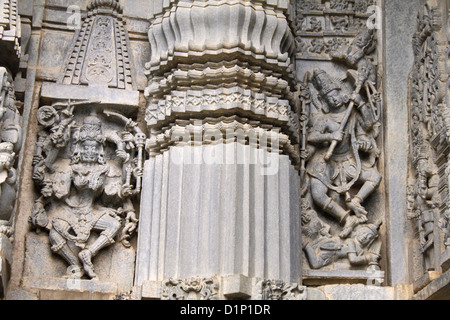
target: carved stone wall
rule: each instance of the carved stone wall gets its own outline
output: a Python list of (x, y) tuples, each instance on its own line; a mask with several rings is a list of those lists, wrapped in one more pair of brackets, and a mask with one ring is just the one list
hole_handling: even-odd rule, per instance
[(21, 24), (17, 8), (17, 0), (5, 0), (0, 3), (0, 107), (0, 299), (4, 296), (9, 283), (12, 263), (12, 243), (14, 239), (14, 232), (13, 227), (18, 188), (19, 172), (18, 168), (23, 139), (23, 127), (21, 111), (22, 103), (16, 97), (14, 78), (17, 72), (21, 53), (20, 42), (21, 33), (20, 28)]
[(429, 0), (420, 11), (417, 17), (417, 30), (413, 38), (413, 47), (415, 55), (415, 62), (410, 77), (410, 143), (410, 179), (407, 187), (408, 201), (408, 216), (417, 233), (414, 244), (414, 269), (415, 291), (419, 291), (449, 268), (448, 235), (449, 186), (448, 181), (449, 168), (448, 155), (448, 132), (449, 116), (447, 96), (448, 89), (448, 39), (446, 26), (447, 16), (445, 4)]
[(373, 300), (440, 299), (450, 297), (449, 102), (449, 1), (425, 0), (111, 0), (0, 0), (0, 299), (229, 300)]
[(88, 297), (106, 299), (129, 294), (133, 287), (136, 241), (135, 236), (139, 219), (139, 203), (142, 186), (143, 163), (146, 157), (145, 146), (146, 135), (140, 128), (139, 104), (145, 84), (142, 80), (144, 73), (135, 72), (134, 64), (144, 63), (141, 57), (148, 49), (148, 41), (143, 41), (148, 24), (138, 13), (126, 9), (116, 0), (100, 1), (76, 1), (70, 6), (61, 3), (49, 6), (39, 1), (22, 3), (21, 10), (26, 49), (17, 77), (21, 95), (24, 99), (24, 120), (28, 124), (21, 169), (26, 173), (20, 183), (21, 197), (16, 216), (15, 229), (16, 239), (11, 256), (17, 265), (11, 269), (11, 286), (21, 286), (14, 294), (22, 299), (53, 299), (62, 293), (75, 299)]

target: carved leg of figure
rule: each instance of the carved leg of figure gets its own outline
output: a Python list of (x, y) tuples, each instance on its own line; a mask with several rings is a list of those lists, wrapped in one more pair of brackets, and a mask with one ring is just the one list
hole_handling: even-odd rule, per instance
[(347, 206), (360, 218), (360, 222), (363, 223), (367, 222), (367, 212), (362, 204), (368, 196), (372, 194), (374, 190), (378, 188), (381, 182), (382, 178), (376, 169), (373, 168), (369, 169), (363, 169), (361, 173), (359, 181), (364, 182), (358, 193), (354, 198), (347, 202)]
[(79, 257), (83, 263), (83, 267), (87, 274), (91, 279), (95, 279), (98, 277), (95, 273), (94, 266), (92, 263), (92, 258), (97, 255), (99, 251), (105, 247), (110, 245), (114, 243), (114, 238), (118, 232), (122, 224), (116, 219), (106, 214), (100, 218), (96, 224), (93, 229), (98, 231), (102, 231), (100, 235), (94, 243), (87, 248), (83, 250), (79, 253)]
[(77, 257), (70, 248), (67, 244), (66, 239), (59, 234), (58, 232), (53, 229), (51, 229), (49, 233), (49, 239), (52, 246), (51, 249), (54, 252), (58, 254), (65, 260), (69, 263), (70, 266), (68, 270), (77, 271), (81, 273), (83, 269), (80, 262)]
[(344, 223), (348, 216), (350, 212), (341, 207), (338, 203), (328, 196), (328, 189), (319, 179), (311, 178), (311, 194), (314, 201), (320, 208), (337, 219), (340, 223)]
[(349, 211), (343, 208), (335, 201), (327, 195), (328, 189), (320, 180), (313, 178), (311, 180), (311, 191), (312, 197), (315, 203), (323, 210), (327, 213), (331, 215), (338, 220), (340, 224), (344, 226), (342, 231), (339, 236), (342, 238), (347, 238), (348, 236), (357, 225), (361, 223), (359, 219), (355, 216), (351, 216)]

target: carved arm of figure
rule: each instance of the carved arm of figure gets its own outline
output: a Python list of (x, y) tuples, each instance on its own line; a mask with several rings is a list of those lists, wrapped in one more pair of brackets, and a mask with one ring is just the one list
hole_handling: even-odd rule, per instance
[(348, 247), (347, 256), (349, 261), (351, 265), (358, 266), (368, 265), (370, 269), (379, 269), (379, 265), (378, 261), (380, 257), (379, 254), (374, 253), (369, 250), (365, 250), (361, 253), (357, 255), (356, 247), (354, 243), (354, 240), (348, 242)]
[(308, 143), (315, 144), (313, 145), (318, 145), (331, 142), (334, 141), (341, 142), (344, 136), (344, 132), (339, 130), (334, 131), (325, 123), (317, 123), (317, 124), (313, 130), (309, 132), (308, 139)]
[(106, 140), (112, 142), (116, 145), (117, 149), (116, 150), (116, 156), (124, 162), (128, 162), (130, 158), (130, 156), (125, 150), (125, 143), (116, 131), (106, 131), (105, 136)]
[(37, 200), (36, 200), (29, 218), (29, 222), (37, 231), (39, 233), (41, 229), (46, 229), (47, 231), (51, 230), (52, 226), (51, 222), (48, 218), (45, 208), (46, 200), (42, 197)]
[(136, 178), (137, 178), (141, 179), (143, 175), (143, 168), (137, 167), (133, 169), (132, 166), (127, 166), (126, 170), (127, 174), (127, 180), (126, 178), (127, 183), (123, 184), (121, 189), (119, 195), (121, 198), (125, 198), (136, 195), (136, 194), (140, 192), (140, 189), (133, 189), (133, 186), (127, 182), (130, 180), (131, 174), (134, 174)]

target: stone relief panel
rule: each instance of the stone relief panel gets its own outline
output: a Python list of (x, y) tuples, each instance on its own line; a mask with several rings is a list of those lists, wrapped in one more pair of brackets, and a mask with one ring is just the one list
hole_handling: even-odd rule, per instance
[(444, 3), (433, 1), (428, 1), (417, 16), (417, 30), (413, 36), (414, 62), (413, 68), (410, 74), (409, 87), (410, 154), (409, 177), (407, 190), (408, 198), (408, 210), (407, 217), (411, 222), (417, 234), (414, 244), (414, 281), (430, 273), (448, 269), (449, 253), (448, 248), (449, 244), (449, 182), (448, 178), (450, 169), (449, 154), (449, 127), (450, 121), (447, 97), (448, 77), (448, 37), (446, 28)]
[(0, 108), (0, 233), (6, 234), (9, 238), (12, 234), (11, 225), (11, 221), (16, 199), (18, 174), (16, 169), (18, 156), (22, 142), (22, 118), (19, 112), (18, 105), (18, 101), (16, 101), (12, 76), (5, 67), (0, 67), (0, 81), (1, 85)]
[(383, 278), (385, 274), (381, 270), (382, 246), (381, 227), (384, 221), (383, 211), (376, 208), (380, 200), (377, 194), (382, 181), (379, 160), (382, 153), (381, 139), (383, 103), (381, 97), (381, 80), (378, 74), (377, 30), (370, 28), (368, 8), (375, 4), (371, 1), (298, 1), (296, 14), (297, 36), (297, 65), (307, 70), (302, 74), (299, 93), (301, 129), (301, 134), (302, 228), (303, 250), (306, 263), (305, 268), (306, 279), (321, 277), (347, 277), (351, 280), (365, 280), (369, 274), (377, 273), (377, 277)]
[[(99, 291), (110, 293), (129, 292), (132, 288), (135, 257), (135, 235), (138, 223), (140, 194), (142, 187), (143, 164), (146, 156), (145, 149), (146, 135), (137, 124), (139, 93), (136, 89), (128, 49), (128, 37), (120, 3), (116, 0), (92, 0), (88, 5), (79, 30), (76, 31), (59, 82), (43, 82), (37, 114), (38, 129), (32, 176), (37, 196), (28, 221), (35, 232), (28, 232), (25, 264), (27, 283), (30, 287), (45, 288), (61, 284), (68, 290), (74, 290), (94, 279), (99, 280)], [(42, 258), (41, 264), (31, 251), (31, 246)], [(67, 277), (75, 282), (69, 285), (60, 281)], [(41, 278), (50, 280), (42, 282)]]
[(265, 280), (260, 280), (256, 285), (257, 290), (257, 294), (255, 297), (256, 300), (306, 300), (307, 297), (306, 288), (295, 283), (287, 283), (283, 281)]
[(146, 136), (133, 120), (111, 110), (100, 110), (100, 105), (88, 104), (90, 112), (77, 110), (86, 107), (86, 102), (76, 103), (66, 102), (41, 107), (38, 111), (38, 121), (43, 128), (40, 132), (33, 164), (33, 179), (39, 192), (39, 197), (36, 201), (29, 222), (38, 230), (48, 231), (52, 251), (64, 259), (72, 271), (93, 279), (98, 278), (92, 260), (102, 249), (120, 241), (125, 247), (130, 247), (130, 240), (136, 229), (138, 221), (133, 199), (140, 194), (143, 163), (143, 153)]
[(366, 28), (368, 20), (373, 14), (373, 8), (377, 4), (376, 0), (359, 0), (355, 1), (341, 0), (322, 1), (318, 0), (297, 0), (296, 15), (295, 23), (297, 32), (296, 31), (297, 52), (298, 58), (305, 59), (312, 58), (322, 60), (328, 60), (330, 52), (344, 45), (349, 45), (353, 40), (355, 34)]
[(13, 228), (15, 217), (15, 211), (18, 187), (18, 170), (19, 154), (21, 149), (23, 137), (22, 128), (22, 118), (18, 107), (20, 103), (16, 100), (12, 75), (5, 67), (0, 67), (0, 171), (0, 298), (3, 297), (9, 282), (12, 262), (12, 244), (14, 240), (14, 232)]

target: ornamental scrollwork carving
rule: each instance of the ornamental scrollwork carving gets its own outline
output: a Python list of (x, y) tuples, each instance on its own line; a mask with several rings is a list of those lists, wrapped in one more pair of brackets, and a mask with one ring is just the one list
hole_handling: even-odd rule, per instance
[(307, 296), (306, 287), (301, 286), (296, 283), (289, 283), (279, 280), (262, 280), (257, 283), (258, 293), (255, 299), (262, 300), (306, 300)]
[[(415, 225), (418, 255), (422, 257), (422, 271), (438, 270), (440, 266), (439, 257), (441, 248), (449, 245), (448, 236), (448, 174), (449, 170), (448, 151), (449, 136), (448, 134), (449, 112), (444, 100), (446, 93), (446, 80), (448, 76), (445, 65), (446, 36), (442, 26), (442, 14), (437, 3), (429, 0), (420, 11), (417, 17), (417, 29), (413, 36), (414, 65), (410, 74), (409, 89), (410, 154), (409, 181), (407, 190), (408, 198), (407, 203), (408, 209), (407, 218)], [(444, 242), (439, 241), (441, 231), (444, 235)]]

